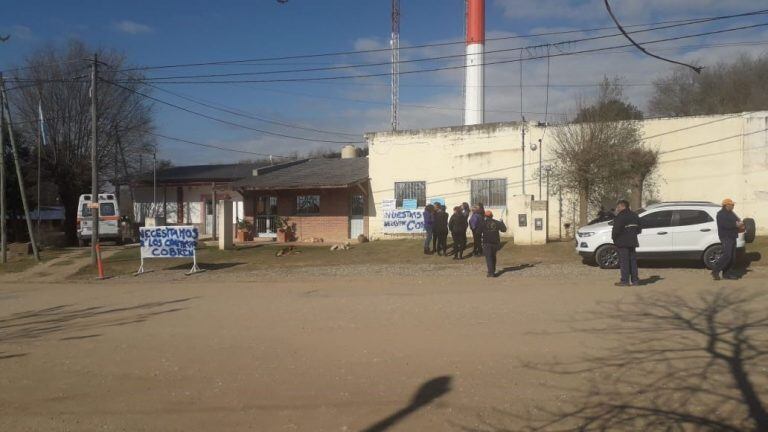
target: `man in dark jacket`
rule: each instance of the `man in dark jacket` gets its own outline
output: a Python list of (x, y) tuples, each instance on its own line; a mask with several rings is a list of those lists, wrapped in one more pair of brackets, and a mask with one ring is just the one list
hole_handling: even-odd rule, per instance
[(481, 203), (472, 207), (472, 214), (469, 220), (469, 226), (472, 232), (473, 238), (473, 246), (472, 257), (478, 257), (482, 255), (482, 231), (481, 227), (484, 217), (484, 213), (485, 211)]
[(487, 277), (497, 277), (496, 268), (496, 256), (501, 244), (500, 239), (500, 232), (506, 232), (507, 228), (503, 221), (498, 221), (493, 218), (493, 214), (490, 210), (486, 210), (484, 219), (480, 225), (483, 252), (485, 256), (487, 267)]
[(711, 273), (714, 280), (721, 280), (720, 274), (722, 273), (724, 279), (736, 279), (738, 278), (730, 274), (736, 251), (736, 243), (740, 229), (743, 227), (743, 223), (733, 211), (735, 204), (732, 199), (726, 198), (722, 203), (722, 208), (717, 214), (717, 221), (718, 235), (722, 245), (722, 253)]
[(616, 210), (617, 214), (614, 220), (612, 231), (612, 238), (614, 245), (618, 248), (621, 281), (615, 284), (617, 286), (635, 286), (639, 284), (638, 270), (636, 249), (639, 245), (638, 240), (638, 235), (641, 231), (640, 220), (637, 214), (630, 210), (628, 201), (622, 200), (617, 203)]
[(440, 255), (447, 255), (447, 238), (449, 230), (448, 227), (448, 215), (444, 206), (439, 203), (434, 203), (436, 211), (434, 215), (434, 234), (437, 240), (436, 246), (437, 254)]
[(458, 206), (454, 208), (454, 212), (450, 219), (448, 224), (453, 240), (453, 260), (463, 259), (463, 254), (467, 241), (466, 231), (468, 227), (468, 221), (462, 207)]

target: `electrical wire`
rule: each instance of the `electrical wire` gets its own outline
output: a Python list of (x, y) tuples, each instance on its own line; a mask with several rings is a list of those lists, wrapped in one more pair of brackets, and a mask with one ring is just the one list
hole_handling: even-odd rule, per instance
[(278, 155), (254, 152), (245, 150), (241, 150), (218, 146), (210, 144), (201, 143), (185, 139), (170, 136), (149, 131), (146, 131), (147, 134), (167, 140), (208, 148), (225, 151), (245, 154), (254, 155), (262, 157), (273, 157), (293, 160), (297, 158), (295, 157)]
[[(349, 75), (318, 77), (292, 78), (249, 80), (216, 80), (194, 81), (161, 81), (165, 84), (216, 84), (239, 83), (265, 83), (288, 82), (331, 81), (336, 80), (370, 78), (392, 76), (390, 72), (356, 75)], [(768, 26), (768, 22), (719, 30), (665, 38), (644, 42), (647, 45), (699, 37), (763, 27)], [(624, 44), (607, 47), (587, 49), (578, 51), (551, 54), (550, 57), (562, 57), (601, 52), (634, 46), (630, 44)], [(435, 72), (450, 70), (467, 69), (467, 64), (457, 66), (451, 66), (412, 70), (399, 72), (402, 75)], [(541, 59), (547, 56), (531, 56), (524, 59), (514, 59), (484, 62), (482, 66), (489, 66)]]
[[(389, 52), (391, 48), (377, 48), (373, 49), (317, 53), (311, 54), (232, 60), (177, 64), (171, 64), (152, 66), (145, 66), (122, 69), (123, 72), (132, 71), (141, 71), (162, 69), (239, 64), (251, 62), (276, 61), (324, 57), (341, 56), (385, 52)], [(644, 27), (654, 25), (696, 23), (735, 18), (760, 15), (768, 13), (768, 9), (763, 9), (738, 14), (715, 16), (677, 20), (660, 21), (650, 23), (630, 25), (625, 27), (629, 28)], [(604, 27), (559, 31), (538, 33), (490, 38), (486, 38), (486, 42), (536, 37), (561, 35), (610, 30), (616, 27)], [(398, 47), (401, 50), (417, 49), (456, 45), (464, 45), (466, 40), (449, 42), (425, 44)]]
[(148, 99), (159, 103), (188, 113), (194, 115), (224, 124), (241, 128), (265, 134), (289, 139), (313, 142), (318, 142), (340, 144), (362, 144), (365, 142), (359, 141), (344, 141), (321, 139), (317, 139), (302, 137), (279, 133), (257, 128), (226, 120), (195, 111), (158, 98), (154, 97), (133, 89), (124, 86), (118, 83), (102, 79), (103, 82), (119, 87)]
[[(148, 78), (157, 81), (179, 79), (214, 78), (245, 76), (275, 75), (293, 73), (300, 73), (355, 69), (365, 67), (391, 66), (392, 61), (356, 64), (297, 69), (288, 69), (265, 71), (186, 75), (155, 77)], [(528, 50), (542, 48), (552, 45), (567, 45), (623, 36), (621, 32), (613, 34), (589, 37), (558, 42), (492, 50), (487, 50), (484, 54), (489, 54), (515, 51), (524, 49)], [(460, 58), (466, 58), (467, 53), (462, 53), (405, 60), (400, 60), (397, 64), (419, 63)], [(680, 24), (674, 24), (629, 32), (635, 34), (699, 24), (716, 20), (725, 19), (721, 17), (716, 17)], [(768, 13), (768, 11), (761, 11), (761, 13)]]

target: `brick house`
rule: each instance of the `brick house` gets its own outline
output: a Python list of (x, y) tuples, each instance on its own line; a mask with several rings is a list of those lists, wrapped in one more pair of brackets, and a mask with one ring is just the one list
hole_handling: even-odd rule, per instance
[(370, 214), (370, 184), (367, 158), (342, 158), (338, 159), (312, 159), (295, 162), (289, 166), (255, 169), (252, 176), (234, 182), (231, 187), (243, 197), (244, 219), (252, 225), (254, 237), (275, 237), (279, 219), (285, 220), (293, 229), (295, 240), (321, 239), (325, 241), (342, 241), (356, 238), (361, 234), (368, 236), (368, 218)]

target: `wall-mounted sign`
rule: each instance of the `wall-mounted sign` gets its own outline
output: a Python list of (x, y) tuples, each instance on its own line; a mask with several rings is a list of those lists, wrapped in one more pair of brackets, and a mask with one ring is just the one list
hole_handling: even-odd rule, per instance
[(539, 231), (543, 230), (543, 219), (541, 218), (535, 218), (534, 223), (535, 221), (535, 230), (537, 231)]
[(411, 210), (415, 210), (417, 207), (417, 200), (415, 199), (403, 199), (403, 209)]
[(415, 234), (424, 233), (423, 210), (392, 210), (383, 212), (383, 232), (387, 234)]
[(527, 214), (518, 214), (518, 221), (519, 227), (527, 227)]
[(433, 204), (438, 203), (445, 208), (446, 204), (445, 198), (441, 197), (433, 197), (435, 198), (431, 198), (426, 202)]

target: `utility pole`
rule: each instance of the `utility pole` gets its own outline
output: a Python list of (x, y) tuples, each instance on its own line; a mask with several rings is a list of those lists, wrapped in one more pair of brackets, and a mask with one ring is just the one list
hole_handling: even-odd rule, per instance
[(35, 260), (39, 262), (40, 260), (38, 248), (36, 243), (25, 190), (21, 165), (18, 157), (18, 153), (12, 126), (12, 121), (4, 81), (0, 81), (0, 92), (2, 93), (3, 107), (8, 125), (8, 130), (12, 153), (13, 158), (18, 180), (20, 194), (29, 236)]
[(522, 194), (525, 195), (526, 193), (525, 180), (526, 182), (525, 171), (525, 152), (526, 148), (525, 143), (525, 119), (523, 115), (522, 119), (521, 128), (521, 162), (522, 184)]
[(97, 53), (94, 53), (92, 68), (91, 103), (91, 131), (92, 135), (91, 150), (92, 186), (92, 196), (91, 207), (92, 223), (91, 252), (92, 264), (97, 265), (97, 245), (99, 241), (100, 208), (99, 207), (98, 166), (97, 152), (98, 132), (97, 101), (98, 65)]
[[(542, 200), (542, 176), (543, 170), (542, 172), (543, 167), (542, 162), (542, 139), (538, 139), (539, 157), (539, 177), (538, 181), (539, 191), (539, 200)], [(548, 171), (547, 174), (548, 176)]]
[(37, 223), (36, 230), (37, 238), (41, 239), (40, 235), (41, 215), (41, 185), (42, 177), (41, 173), (42, 163), (42, 147), (45, 143), (45, 135), (42, 108), (42, 97), (40, 97), (39, 104), (39, 112), (40, 134), (38, 142), (37, 155)]
[[(7, 261), (7, 256), (6, 247), (7, 243), (6, 230), (6, 205), (5, 166), (4, 122), (4, 117), (3, 113), (4, 101), (3, 92), (0, 92), (0, 263), (5, 264)], [(0, 86), (3, 85), (2, 73), (0, 73)]]
[(391, 76), (391, 125), (392, 131), (396, 131), (398, 127), (399, 84), (399, 43), (400, 21), (400, 0), (392, 0), (391, 9), (391, 61), (392, 65)]
[(153, 154), (153, 197), (152, 216), (156, 218), (157, 216), (157, 168), (156, 149), (156, 145)]

